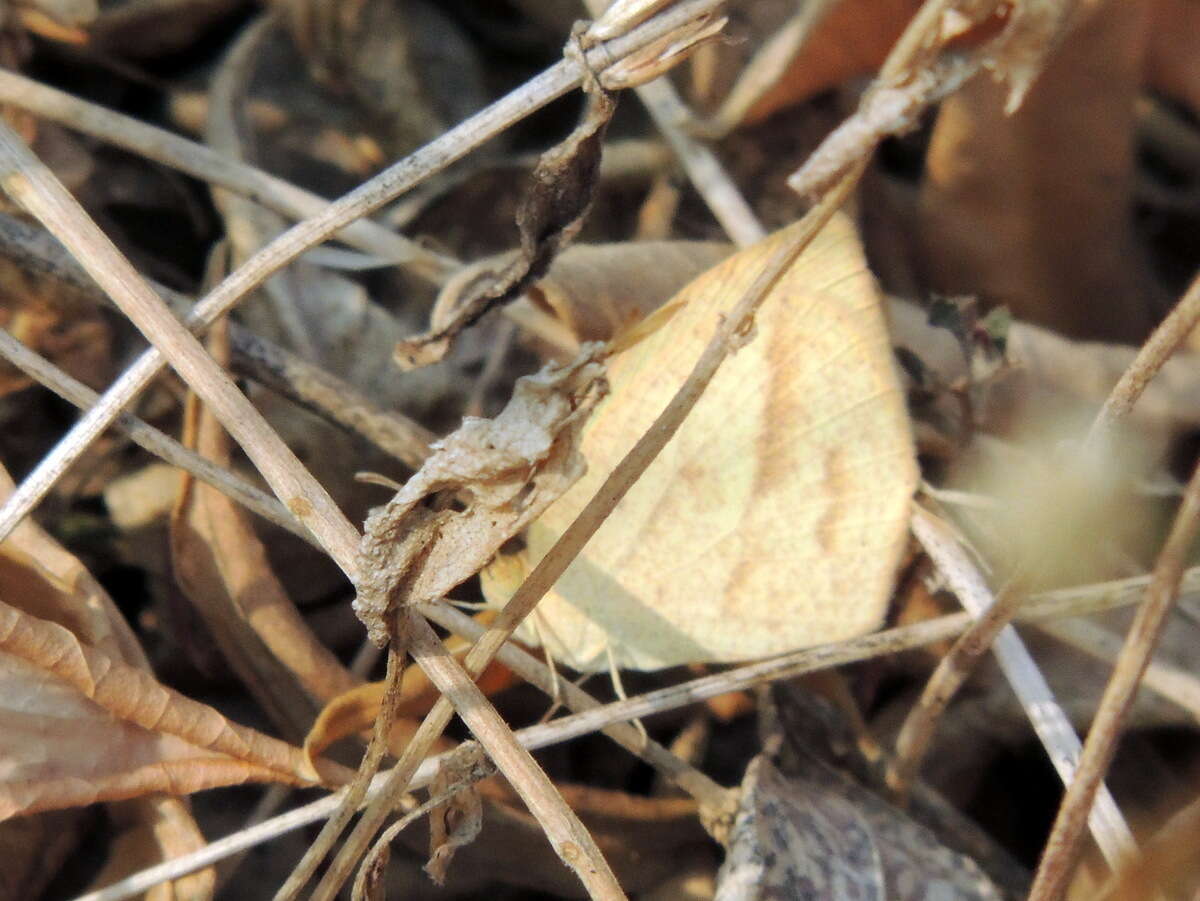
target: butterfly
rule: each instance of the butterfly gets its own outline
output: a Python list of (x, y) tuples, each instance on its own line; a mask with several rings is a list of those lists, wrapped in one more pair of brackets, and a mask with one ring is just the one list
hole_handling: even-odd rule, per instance
[[(748, 660), (863, 634), (881, 625), (907, 534), (909, 503), (919, 480), (912, 435), (877, 289), (850, 220), (840, 215), (832, 220), (771, 290), (755, 319), (755, 336), (728, 358), (682, 426), (539, 605), (520, 637), (544, 646), (556, 661), (577, 670), (594, 671), (616, 667), (648, 670), (686, 663)], [(596, 407), (581, 439), (588, 472), (529, 527), (522, 550), (497, 557), (481, 574), (486, 599), (502, 606), (672, 398), (717, 327), (782, 242), (794, 240), (794, 226), (726, 259), (691, 282), (655, 316), (663, 321), (654, 331), (609, 361), (610, 395)]]

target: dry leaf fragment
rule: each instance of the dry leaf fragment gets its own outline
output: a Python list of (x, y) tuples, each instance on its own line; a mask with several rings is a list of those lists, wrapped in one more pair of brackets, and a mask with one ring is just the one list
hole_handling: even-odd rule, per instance
[[(458, 430), (432, 446), (433, 454), (387, 505), (374, 509), (366, 521), (360, 552), (360, 580), (354, 608), (373, 642), (382, 647), (389, 639), (385, 616), (395, 605), (423, 603), (439, 599), (486, 564), (502, 544), (518, 533), (583, 474), (585, 463), (577, 448), (579, 433), (588, 413), (604, 391), (601, 344), (584, 344), (578, 357), (566, 366), (548, 365), (536, 374), (517, 380), (510, 403), (494, 419), (466, 418)], [(432, 509), (422, 502), (445, 491), (467, 498), (466, 510)]]
[[(149, 671), (150, 666), (136, 638), (110, 597), (81, 563), (31, 520), (26, 518), (0, 547), (0, 597), (19, 600), (24, 611), (67, 627), (84, 642), (121, 661)], [(199, 849), (205, 841), (184, 800), (154, 792), (133, 801), (110, 805), (110, 817), (118, 828), (126, 829), (114, 839), (107, 866), (94, 882), (102, 886), (140, 867)], [(162, 884), (155, 896), (156, 901), (171, 899), (201, 899), (211, 897), (216, 874), (209, 868), (176, 881)], [(7, 495), (16, 487), (0, 466), (0, 494)], [(0, 886), (0, 897), (33, 897), (32, 891), (6, 896)], [(37, 828), (27, 816), (21, 821), (24, 830)], [(16, 857), (6, 852), (0, 859), (15, 861)]]
[(716, 901), (756, 901), (775, 898), (802, 901), (836, 898), (886, 898), (890, 901), (917, 901), (921, 899), (999, 899), (1004, 897), (971, 859), (942, 846), (931, 832), (817, 759), (806, 756), (801, 777), (786, 778), (764, 753), (751, 762), (743, 782), (743, 797), (730, 840), (728, 856), (719, 876)]
[[(457, 850), (472, 843), (481, 831), (483, 820), (483, 806), (479, 791), (474, 784), (478, 779), (477, 770), (487, 765), (479, 747), (473, 743), (460, 746), (460, 752), (453, 755), (440, 767), (430, 788), (430, 797), (453, 791), (446, 802), (430, 812), (430, 858), (423, 869), (438, 886), (444, 885), (448, 868)], [(466, 786), (455, 790), (460, 783)]]
[[(185, 697), (157, 682), (152, 676), (83, 644), (64, 627), (29, 615), (0, 600), (0, 704), (0, 819), (31, 812), (133, 797), (156, 791), (185, 794), (213, 787), (258, 780), (310, 786), (320, 780), (307, 767), (301, 750), (226, 719), (213, 708)], [(343, 770), (324, 763), (326, 776), (338, 779)]]
[(1080, 4), (1079, 20), (1049, 60), (1046, 74), (1033, 85), (1015, 115), (1003, 115), (1011, 94), (987, 77), (977, 77), (942, 105), (930, 143), (921, 190), (918, 227), (924, 275), (931, 287), (944, 294), (976, 294), (991, 304), (1006, 304), (1016, 317), (1082, 339), (1141, 343), (1162, 311), (1159, 291), (1134, 229), (1131, 214), (1137, 154), (1133, 139), (1136, 108), (1151, 21), (1147, 0)]
[[(161, 791), (177, 795), (223, 785), (263, 780), (309, 785), (318, 780), (299, 749), (229, 721), (212, 708), (189, 699), (155, 681), (137, 641), (107, 595), (80, 563), (28, 520), (0, 548), (0, 594), (24, 604), (24, 611), (0, 600), (0, 819), (32, 812), (142, 796)], [(169, 842), (179, 850), (200, 837), (187, 835), (182, 818), (188, 815), (170, 799), (155, 798), (157, 813), (175, 822)], [(341, 779), (342, 769), (326, 762), (321, 772), (330, 779)], [(0, 489), (13, 490), (7, 475), (0, 470)], [(169, 843), (159, 834), (164, 850)]]
[(428, 333), (397, 343), (395, 357), (401, 368), (410, 369), (436, 362), (444, 356), (453, 337), (496, 306), (519, 295), (530, 284), (545, 274), (558, 253), (576, 236), (589, 209), (598, 175), (602, 143), (616, 101), (596, 83), (588, 90), (588, 104), (582, 121), (563, 142), (543, 154), (532, 172), (531, 183), (517, 214), (521, 245), (519, 253), (509, 258), (505, 266), (494, 272), (479, 273), (474, 283), (461, 289), (461, 305)]
[[(883, 617), (906, 532), (908, 506), (918, 478), (910, 430), (876, 290), (850, 222), (842, 216), (832, 221), (775, 287), (756, 318), (757, 335), (725, 364), (678, 433), (616, 508), (534, 613), (537, 631), (526, 630), (522, 639), (543, 642), (555, 658), (576, 669), (608, 668), (610, 651), (618, 666), (650, 669), (683, 663), (748, 659), (857, 635), (877, 627)], [(483, 574), (485, 595), (495, 606), (504, 603), (672, 397), (715, 330), (719, 318), (759, 275), (761, 263), (794, 232), (788, 229), (709, 270), (675, 296), (673, 318), (610, 363), (612, 391), (583, 433), (589, 473), (530, 528), (523, 552), (497, 559)]]

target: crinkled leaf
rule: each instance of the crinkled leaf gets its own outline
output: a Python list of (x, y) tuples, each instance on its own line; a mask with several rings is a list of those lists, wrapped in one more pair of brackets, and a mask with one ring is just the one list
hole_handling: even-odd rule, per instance
[[(576, 360), (565, 366), (550, 365), (517, 381), (511, 402), (493, 419), (468, 417), (457, 431), (433, 446), (433, 454), (389, 503), (370, 512), (360, 547), (360, 580), (354, 607), (373, 641), (382, 646), (388, 638), (385, 616), (395, 605), (422, 603), (442, 598), (449, 590), (480, 570), (505, 542), (516, 535), (583, 474), (585, 463), (577, 448), (580, 430), (603, 387), (600, 345), (585, 345)], [(465, 501), (465, 509), (429, 507), (425, 502), (444, 492), (457, 494)]]

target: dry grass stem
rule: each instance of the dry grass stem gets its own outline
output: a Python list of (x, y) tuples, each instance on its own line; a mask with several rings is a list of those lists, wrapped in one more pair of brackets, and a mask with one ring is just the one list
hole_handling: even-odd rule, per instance
[[(819, 192), (858, 160), (870, 155), (883, 138), (914, 126), (922, 112), (959, 89), (982, 66), (982, 54), (978, 52), (970, 58), (937, 59), (942, 46), (942, 24), (946, 13), (961, 6), (959, 0), (926, 0), (907, 25), (886, 59), (878, 76), (863, 95), (858, 110), (828, 135), (798, 170), (788, 178), (789, 187), (803, 195)], [(978, 21), (987, 18), (997, 2), (976, 3), (970, 13)]]
[[(54, 176), (26, 147), (8, 125), (0, 124), (0, 179), (6, 192), (50, 230), (180, 374), (192, 390), (204, 400), (247, 453), (280, 499), (345, 570), (357, 545), (357, 532), (328, 495), (189, 331), (179, 321)], [(21, 491), (19, 487), (5, 508), (11, 508)], [(13, 518), (4, 535), (20, 520)]]
[(736, 244), (747, 247), (767, 236), (765, 230), (713, 151), (685, 130), (685, 124), (692, 116), (672, 84), (664, 78), (639, 87), (636, 92), (679, 160), (693, 185), (700, 194), (718, 222)]
[[(193, 452), (159, 430), (130, 414), (122, 414), (114, 423), (142, 448), (214, 487), (255, 513), (308, 541), (314, 540), (310, 534), (277, 499), (247, 482), (241, 477)], [(6, 331), (0, 329), (0, 355), (41, 384), (85, 412), (99, 400), (97, 393), (29, 349)]]
[[(1070, 785), (1075, 776), (1081, 745), (1078, 736), (1013, 626), (1004, 626), (992, 646), (999, 663), (1064, 784)], [(913, 531), (950, 588), (973, 617), (981, 617), (996, 602), (986, 582), (950, 528), (943, 522), (917, 506), (912, 517)], [(1103, 787), (1090, 820), (1092, 832), (1105, 858), (1112, 864), (1122, 859), (1133, 844), (1132, 835), (1108, 789)]]
[[(463, 688), (451, 683), (446, 676), (459, 667), (419, 613), (409, 610), (400, 612), (401, 632), (409, 637), (409, 652), (443, 694), (410, 740), (404, 752), (311, 895), (311, 901), (327, 901), (335, 897), (404, 793), (412, 787), (411, 782), (433, 742), (441, 735), (456, 710), (541, 823), (560, 858), (577, 873), (594, 897), (624, 897), (612, 874), (595, 869), (594, 860), (604, 861), (587, 832), (557, 796), (557, 791), (472, 682)], [(474, 676), (479, 672), (469, 653), (462, 666)], [(500, 743), (509, 746), (499, 753), (492, 746)], [(516, 778), (508, 773), (512, 770), (525, 776)], [(543, 814), (551, 821), (552, 829), (542, 819)], [(489, 711), (494, 722), (485, 721)]]
[(693, 130), (705, 137), (718, 138), (727, 134), (739, 125), (748, 112), (784, 74), (817, 27), (839, 0), (809, 0), (772, 36), (768, 39), (741, 71), (736, 82), (715, 114), (706, 120), (695, 123)]
[[(359, 861), (368, 850), (380, 828), (402, 798), (411, 789), (417, 787), (417, 777), (429, 748), (443, 733), (453, 713), (453, 706), (442, 696), (424, 718), (394, 766), (373, 788), (362, 816), (344, 843), (311, 897), (334, 897)], [(280, 891), (275, 900), (280, 901), (288, 897)], [(471, 675), (475, 674), (464, 660), (464, 666)]]
[(788, 186), (803, 197), (819, 191), (838, 177), (857, 160), (871, 153), (884, 138), (907, 132), (917, 125), (925, 111), (957, 90), (981, 69), (981, 60), (977, 57), (971, 59), (939, 61), (920, 71), (901, 85), (895, 86), (880, 81), (864, 94), (858, 109), (853, 116), (841, 123), (788, 179)]
[[(964, 612), (856, 638), (839, 644), (812, 648), (698, 679), (516, 732), (516, 736), (527, 748), (536, 749), (643, 717), (672, 710), (724, 694), (769, 682), (896, 653), (952, 638), (967, 629), (974, 619)], [(74, 901), (118, 901), (141, 894), (153, 885), (205, 868), (229, 856), (330, 816), (344, 797), (340, 791), (244, 831), (214, 841), (200, 851), (148, 868), (104, 889), (79, 897)], [(1018, 614), (1018, 621), (1031, 622), (1084, 615), (1136, 603), (1150, 578), (1143, 576), (1049, 592), (1031, 597)], [(420, 611), (467, 635), (477, 634), (480, 627), (465, 617), (445, 617), (448, 606), (423, 606)], [(514, 669), (527, 666), (522, 657), (544, 670), (545, 666), (514, 645), (504, 645), (497, 658)], [(437, 757), (424, 760), (415, 770), (409, 788), (422, 788), (431, 782), (439, 764)], [(377, 775), (367, 793), (368, 801), (382, 795), (391, 774)], [(1184, 578), (1185, 591), (1200, 592), (1200, 567), (1188, 570)], [(572, 704), (572, 688), (564, 686), (563, 699)], [(632, 725), (622, 727), (637, 733)]]
[(1128, 414), (1149, 383), (1200, 321), (1200, 275), (1197, 275), (1177, 304), (1142, 346), (1134, 360), (1118, 381), (1092, 425), (1087, 441), (1094, 441), (1113, 428), (1116, 422)]
[[(728, 790), (657, 742), (647, 738), (637, 727), (624, 723), (616, 723), (603, 730), (606, 735), (653, 767), (662, 775), (697, 801), (706, 817), (717, 819), (730, 811), (731, 798)], [(497, 654), (497, 658), (526, 681), (536, 686), (549, 697), (558, 698), (570, 711), (579, 712), (603, 706), (596, 699), (572, 683), (555, 674), (543, 661), (513, 644), (507, 642)], [(422, 612), (431, 620), (460, 636), (477, 642), (488, 629), (452, 606), (444, 605), (422, 607)]]
[[(1131, 626), (1099, 705), (1080, 758), (1075, 776), (1068, 786), (1042, 857), (1030, 894), (1031, 901), (1048, 901), (1062, 897), (1081, 850), (1082, 832), (1116, 748), (1123, 724), (1167, 618), (1178, 595), (1188, 555), (1200, 527), (1200, 470), (1199, 466), (1189, 481), (1167, 539), (1157, 559), (1145, 597)], [(1121, 861), (1109, 858), (1114, 871)]]
[(941, 659), (926, 684), (918, 701), (908, 713), (895, 742), (895, 755), (888, 765), (886, 779), (889, 788), (901, 798), (906, 799), (916, 779), (942, 713), (985, 655), (1002, 629), (1012, 621), (1023, 599), (1020, 593), (1010, 589), (1002, 594), (955, 642), (948, 653)]
[[(882, 66), (875, 84), (890, 84), (895, 82), (909, 70), (932, 61), (940, 50), (942, 27), (946, 14), (954, 10), (962, 11), (962, 0), (925, 0), (902, 33)], [(999, 0), (983, 0), (971, 4), (971, 15), (977, 21), (985, 20), (999, 4)]]
[[(269, 173), (163, 129), (73, 96), (9, 70), (0, 70), (0, 101), (127, 150), (194, 177), (246, 197), (292, 219), (300, 220), (321, 214), (331, 202)], [(365, 218), (349, 225), (335, 237), (367, 253), (410, 269), (417, 275), (438, 282), (457, 267), (457, 262), (435, 253)]]
[[(428, 454), (428, 445), (435, 437), (429, 430), (400, 413), (381, 409), (361, 391), (338, 377), (232, 322), (230, 332), (233, 352), (232, 367), (238, 374), (254, 380), (329, 421), (358, 434), (377, 447), (416, 469)], [(97, 302), (111, 305), (111, 300), (47, 232), (0, 213), (0, 244), (4, 254), (28, 269), (63, 281)], [(185, 316), (194, 304), (194, 300), (150, 280), (151, 287), (169, 304), (177, 316)]]
[[(415, 611), (409, 611), (406, 630), (409, 640), (409, 651), (460, 716), (538, 821), (559, 858), (577, 874), (593, 899), (623, 899), (625, 895), (591, 835), (561, 798), (555, 786), (472, 681), (461, 682), (453, 677), (463, 671), (423, 617)], [(314, 893), (314, 901), (324, 901), (318, 893)]]
[[(694, 186), (725, 231), (737, 245), (747, 246), (765, 238), (766, 232), (750, 207), (713, 152), (685, 130), (685, 123), (691, 119), (691, 114), (672, 84), (667, 79), (658, 79), (636, 88), (636, 92), (679, 160)], [(607, 4), (602, 0), (583, 0), (587, 9), (598, 21), (602, 18)]]
[[(1077, 619), (1038, 623), (1036, 628), (1061, 642), (1106, 663), (1114, 664), (1120, 653), (1122, 642), (1120, 636), (1097, 623)], [(1150, 661), (1143, 676), (1142, 685), (1185, 710), (1200, 724), (1200, 678), (1188, 671), (1177, 666)]]
[(399, 412), (381, 408), (362, 390), (323, 369), (244, 329), (234, 327), (231, 332), (234, 353), (232, 368), (323, 418), (361, 436), (381, 450), (416, 470), (429, 454), (429, 445), (438, 437), (419, 423)]
[(375, 722), (370, 742), (361, 760), (353, 782), (338, 793), (341, 799), (338, 807), (326, 821), (318, 834), (275, 895), (276, 901), (295, 898), (312, 877), (320, 863), (336, 841), (363, 801), (388, 749), (388, 740), (394, 720), (396, 696), (403, 672), (404, 654), (392, 647), (387, 650), (387, 663), (385, 696)]

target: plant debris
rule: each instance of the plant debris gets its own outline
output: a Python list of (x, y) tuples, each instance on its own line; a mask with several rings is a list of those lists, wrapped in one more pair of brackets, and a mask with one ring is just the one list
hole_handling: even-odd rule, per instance
[(1200, 775), (1200, 475), (1200, 5), (1192, 0), (509, 0), (12, 0), (0, 13), (0, 464), (14, 475), (0, 509), (0, 899), (404, 898), (422, 901), (517, 897), (748, 901), (759, 898), (1194, 898)]

